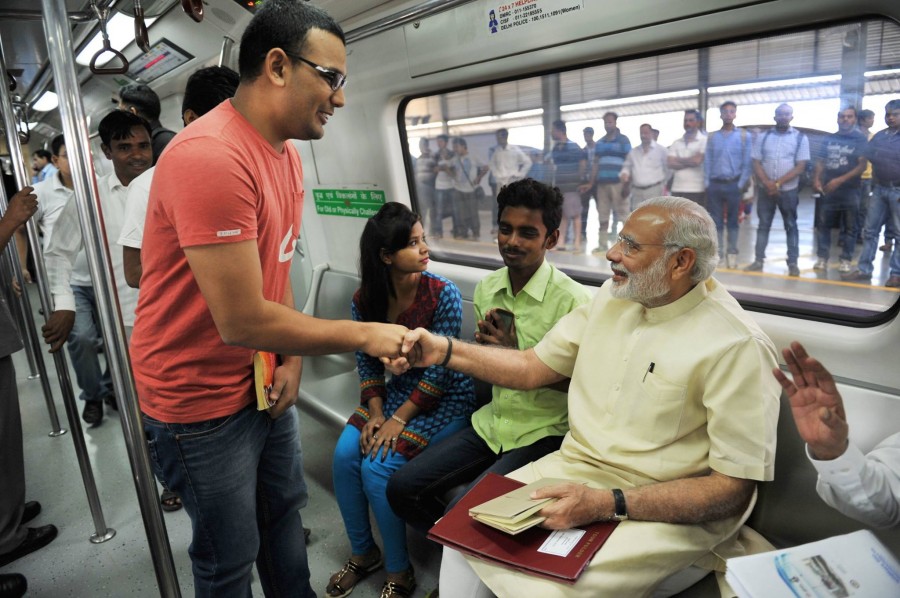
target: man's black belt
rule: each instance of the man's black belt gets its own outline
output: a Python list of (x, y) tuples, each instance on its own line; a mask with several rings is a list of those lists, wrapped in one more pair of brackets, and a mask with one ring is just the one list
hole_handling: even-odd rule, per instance
[(724, 184), (736, 182), (740, 179), (740, 176), (734, 176), (736, 177), (726, 178), (711, 178), (712, 183), (713, 182), (720, 183), (724, 183)]
[(646, 186), (632, 185), (633, 188), (641, 190), (645, 190), (662, 184), (665, 180), (661, 180), (657, 182)]
[(875, 180), (874, 183), (877, 186), (881, 186), (891, 188), (900, 188), (900, 181), (889, 181)]

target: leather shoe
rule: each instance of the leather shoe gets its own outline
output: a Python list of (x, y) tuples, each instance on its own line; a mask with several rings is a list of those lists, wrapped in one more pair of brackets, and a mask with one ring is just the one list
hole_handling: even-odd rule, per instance
[(744, 268), (744, 271), (752, 272), (757, 271), (762, 271), (764, 266), (762, 260), (755, 260), (754, 262)]
[(21, 598), (27, 592), (27, 581), (23, 574), (16, 573), (10, 574), (0, 574), (0, 597), (5, 598)]
[(115, 395), (108, 395), (104, 400), (107, 406), (108, 406), (114, 411), (118, 411), (117, 401)]
[(22, 524), (26, 524), (35, 518), (41, 511), (41, 504), (36, 501), (30, 501), (25, 503), (22, 517), (21, 522)]
[(842, 274), (841, 276), (843, 281), (850, 281), (871, 282), (872, 274), (866, 274), (857, 269), (847, 274)]
[(28, 532), (24, 541), (12, 551), (0, 555), (0, 568), (28, 554), (45, 546), (55, 539), (58, 533), (57, 528), (53, 525), (47, 525), (37, 528), (28, 528)]
[(884, 287), (896, 288), (900, 288), (900, 276), (891, 276), (885, 283)]
[(103, 417), (103, 401), (86, 401), (82, 413), (82, 418), (87, 424), (96, 425), (102, 421)]

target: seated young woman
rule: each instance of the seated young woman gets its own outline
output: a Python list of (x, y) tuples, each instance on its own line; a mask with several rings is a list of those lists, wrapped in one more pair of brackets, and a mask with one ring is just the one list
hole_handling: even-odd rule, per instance
[[(409, 597), (416, 584), (407, 549), (406, 524), (391, 511), (385, 490), (390, 475), (422, 451), (466, 426), (475, 406), (473, 381), (468, 377), (438, 366), (411, 370), (386, 382), (384, 367), (378, 359), (356, 352), (362, 402), (350, 418), (336, 446), (333, 465), (334, 489), (351, 547), (351, 557), (340, 571), (331, 576), (325, 594), (333, 598), (347, 596), (358, 582), (385, 565), (387, 574), (381, 598)], [(428, 272), (429, 252), (420, 218), (400, 203), (387, 203), (367, 223), (360, 239), (360, 289), (355, 293), (351, 305), (353, 320), (398, 323), (411, 329), (422, 326), (436, 334), (458, 337), (462, 318), (461, 292), (451, 281)], [(371, 506), (384, 543), (384, 556), (374, 541), (369, 516)]]

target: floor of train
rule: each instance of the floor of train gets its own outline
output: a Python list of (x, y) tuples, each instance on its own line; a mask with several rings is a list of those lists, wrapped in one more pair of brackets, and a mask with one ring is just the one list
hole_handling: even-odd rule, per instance
[[(28, 580), (30, 596), (95, 596), (160, 596), (136, 496), (119, 416), (108, 408), (103, 423), (95, 428), (82, 424), (107, 527), (117, 530), (114, 538), (102, 544), (93, 544), (88, 539), (95, 531), (70, 433), (50, 438), (51, 426), (39, 379), (28, 380), (29, 371), (24, 350), (14, 356), (22, 415), (26, 461), (26, 500), (40, 500), (43, 510), (30, 526), (52, 523), (59, 528), (59, 536), (48, 546), (0, 569), (0, 573), (22, 572)], [(310, 497), (309, 504), (301, 512), (305, 526), (313, 529), (308, 549), (313, 589), (321, 596), (330, 575), (339, 568), (350, 553), (331, 483), (331, 462), (337, 431), (301, 411), (300, 421), (304, 466)], [(179, 583), (183, 596), (194, 595), (189, 555), (190, 521), (183, 510), (164, 514)], [(419, 583), (415, 595), (420, 597), (436, 586), (441, 552), (421, 535), (409, 532), (410, 552)], [(382, 571), (361, 582), (352, 593), (357, 598), (378, 597), (383, 581)], [(51, 357), (46, 359), (62, 428), (69, 429)], [(261, 597), (263, 593), (254, 571), (253, 594)]]

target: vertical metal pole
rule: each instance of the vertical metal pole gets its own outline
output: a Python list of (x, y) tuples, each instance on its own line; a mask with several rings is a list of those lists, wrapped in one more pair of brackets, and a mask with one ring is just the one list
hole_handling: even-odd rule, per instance
[[(31, 335), (27, 333), (27, 327), (31, 325), (22, 310), (22, 302), (25, 301), (15, 296), (11, 296), (9, 301), (12, 311), (25, 346), (29, 372), (27, 379), (31, 380), (39, 378), (36, 353), (39, 349), (32, 345), (32, 339)], [(14, 279), (18, 280), (11, 260), (18, 260), (18, 249), (13, 247), (15, 239), (12, 240), (4, 254), (3, 267), (6, 280), (10, 281)], [(23, 293), (27, 291), (27, 287), (23, 286)], [(30, 320), (30, 313), (28, 317)]]
[[(40, 342), (32, 315), (31, 306), (14, 240), (8, 244), (6, 253), (9, 257), (9, 264), (22, 289), (22, 293), (17, 298), (16, 303), (22, 316), (23, 328), (23, 337), (27, 336), (35, 351), (35, 356), (41, 384), (51, 423), (50, 437), (61, 436), (67, 432), (60, 425), (43, 357), (39, 350)], [(14, 162), (13, 166), (16, 170), (17, 180), (22, 188), (20, 173), (24, 176), (24, 163), (13, 116), (7, 85), (0, 85), (0, 112), (3, 116), (9, 150)], [(5, 214), (8, 204), (5, 189), (0, 184), (0, 206)], [(29, 233), (29, 241), (37, 238), (37, 230), (33, 220), (29, 220), (27, 226)], [(5, 61), (0, 53), (0, 72), (5, 72)], [(47, 288), (41, 288), (42, 283), (39, 276), (38, 287), (41, 292)], [(18, 168), (14, 161), (19, 160)], [(44, 305), (45, 313), (48, 313)], [(36, 253), (36, 258), (40, 255)]]
[(122, 323), (109, 253), (100, 216), (99, 198), (90, 155), (86, 120), (76, 73), (70, 31), (65, 18), (66, 8), (64, 0), (42, 0), (44, 29), (57, 93), (60, 99), (59, 109), (67, 143), (66, 147), (72, 171), (76, 203), (81, 221), (86, 254), (95, 288), (104, 339), (115, 392), (119, 399), (120, 413), (139, 503), (160, 592), (163, 597), (180, 597), (180, 591), (153, 475), (132, 374), (128, 360), (125, 331)]
[(561, 105), (561, 101), (560, 78), (558, 73), (544, 75), (541, 79), (542, 101), (543, 114), (542, 121), (544, 129), (544, 153), (549, 152), (554, 144), (551, 134), (552, 126), (553, 122), (561, 119), (562, 114), (560, 109)]
[[(73, 442), (96, 532), (90, 538), (91, 542), (98, 543), (106, 541), (115, 536), (116, 531), (106, 526), (85, 442), (69, 374), (68, 364), (64, 351), (60, 350), (53, 354), (65, 406), (72, 433)], [(49, 318), (53, 309), (45, 265), (35, 223), (32, 218), (27, 224), (29, 233), (29, 244), (34, 257), (39, 292), (45, 319)], [(12, 113), (9, 109), (3, 111), (7, 140), (13, 161), (14, 172), (20, 187), (26, 187), (29, 183)], [(11, 107), (9, 94), (6, 86), (0, 85), (0, 106)], [(5, 60), (0, 55), (0, 72), (5, 72)], [(46, 380), (45, 372), (42, 372), (42, 381)]]

